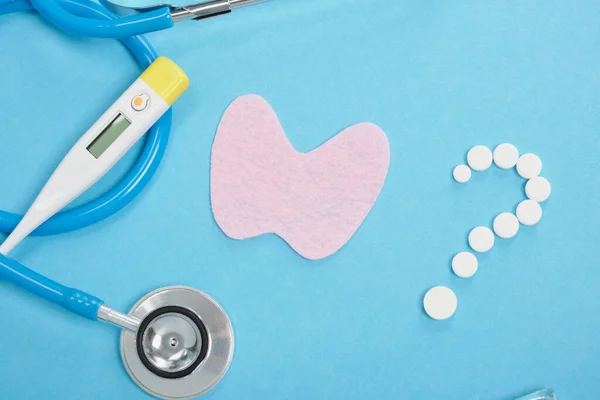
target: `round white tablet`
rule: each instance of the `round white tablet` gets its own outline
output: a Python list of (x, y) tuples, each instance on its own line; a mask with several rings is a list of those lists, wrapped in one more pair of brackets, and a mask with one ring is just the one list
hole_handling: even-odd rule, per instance
[(478, 252), (487, 252), (493, 247), (495, 239), (494, 234), (489, 228), (485, 227), (476, 227), (469, 233), (468, 240), (470, 247), (474, 250)]
[(473, 170), (478, 171), (485, 171), (491, 166), (493, 157), (491, 150), (485, 146), (479, 145), (470, 149), (467, 155), (467, 160), (468, 164)]
[(542, 202), (546, 200), (550, 196), (551, 192), (551, 185), (547, 179), (538, 176), (533, 178), (528, 181), (525, 188), (526, 194), (528, 198), (537, 202)]
[(530, 200), (523, 200), (517, 207), (516, 214), (518, 219), (523, 225), (530, 226), (537, 224), (540, 220), (542, 216), (542, 209), (540, 205), (536, 201)]
[(472, 175), (471, 170), (467, 165), (459, 165), (454, 168), (453, 173), (453, 177), (457, 182), (461, 183), (465, 183), (469, 181)]
[(444, 320), (450, 318), (455, 312), (457, 308), (457, 298), (454, 292), (449, 288), (442, 286), (432, 287), (425, 295), (423, 302), (425, 311), (430, 317), (436, 320)]
[(506, 212), (500, 214), (494, 219), (493, 224), (493, 229), (497, 236), (504, 239), (512, 238), (518, 233), (519, 229), (519, 221), (515, 215), (511, 213)]
[(460, 252), (453, 257), (452, 262), (452, 269), (454, 273), (458, 276), (462, 278), (469, 278), (473, 276), (476, 272), (478, 268), (478, 261), (474, 254), (467, 252)]
[(542, 162), (538, 156), (532, 153), (528, 153), (520, 157), (517, 163), (517, 171), (519, 175), (525, 179), (529, 179), (533, 178), (537, 176), (541, 173), (542, 167)]
[(504, 143), (497, 146), (494, 151), (493, 156), (494, 162), (499, 168), (506, 169), (514, 168), (518, 161), (519, 157), (519, 152), (517, 148), (513, 145), (508, 143)]

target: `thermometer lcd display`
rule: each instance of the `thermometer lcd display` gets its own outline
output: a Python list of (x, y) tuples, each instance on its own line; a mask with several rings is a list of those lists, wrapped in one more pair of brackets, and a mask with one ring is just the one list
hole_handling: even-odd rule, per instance
[(123, 114), (119, 113), (97, 137), (92, 142), (87, 148), (87, 149), (97, 160), (116, 140), (131, 124), (131, 123)]

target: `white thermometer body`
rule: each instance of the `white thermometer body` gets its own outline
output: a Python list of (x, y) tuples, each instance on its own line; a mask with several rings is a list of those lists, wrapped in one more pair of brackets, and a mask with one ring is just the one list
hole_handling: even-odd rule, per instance
[(157, 121), (170, 107), (177, 98), (187, 89), (189, 82), (182, 70), (170, 60), (160, 57), (139, 77), (77, 142), (63, 159), (15, 229), (0, 247), (0, 253), (6, 255), (21, 241), (35, 229), (78, 197), (108, 172)]

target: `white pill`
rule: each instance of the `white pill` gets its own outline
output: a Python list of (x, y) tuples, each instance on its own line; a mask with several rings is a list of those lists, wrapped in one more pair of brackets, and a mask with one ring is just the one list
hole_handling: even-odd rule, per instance
[(528, 198), (537, 202), (542, 202), (546, 200), (550, 196), (551, 192), (551, 185), (547, 179), (538, 176), (533, 178), (528, 181), (525, 188), (526, 194)]
[(471, 170), (467, 165), (459, 165), (453, 169), (453, 177), (457, 182), (461, 183), (465, 183), (469, 181), (472, 175)]
[(470, 247), (474, 250), (478, 252), (486, 252), (490, 250), (493, 246), (495, 241), (494, 233), (489, 228), (485, 227), (475, 227), (469, 234), (468, 240)]
[(453, 257), (452, 262), (452, 269), (454, 273), (458, 276), (462, 278), (469, 278), (473, 276), (476, 272), (478, 268), (478, 261), (474, 254), (467, 252), (460, 252)]
[(488, 169), (492, 164), (493, 156), (491, 151), (487, 146), (478, 145), (469, 150), (467, 156), (467, 160), (468, 164), (473, 170), (478, 171), (484, 171)]
[(508, 239), (514, 237), (518, 233), (519, 229), (519, 221), (515, 215), (511, 213), (506, 212), (500, 214), (494, 219), (493, 224), (493, 229), (497, 236), (504, 239)]
[(515, 167), (518, 161), (519, 157), (519, 152), (517, 148), (513, 145), (508, 143), (503, 143), (496, 147), (493, 154), (493, 158), (496, 165), (500, 168), (505, 169), (509, 169)]
[(530, 200), (523, 200), (517, 207), (516, 214), (518, 219), (523, 225), (530, 226), (537, 224), (540, 220), (542, 216), (542, 209), (540, 205), (536, 201)]
[(425, 312), (432, 318), (436, 320), (444, 320), (450, 318), (455, 312), (457, 308), (457, 298), (454, 292), (449, 288), (442, 286), (438, 286), (430, 289), (426, 294), (423, 301)]
[(541, 173), (542, 169), (542, 162), (538, 156), (532, 153), (528, 153), (520, 157), (517, 163), (517, 171), (519, 175), (525, 179), (529, 179), (533, 178), (537, 176)]

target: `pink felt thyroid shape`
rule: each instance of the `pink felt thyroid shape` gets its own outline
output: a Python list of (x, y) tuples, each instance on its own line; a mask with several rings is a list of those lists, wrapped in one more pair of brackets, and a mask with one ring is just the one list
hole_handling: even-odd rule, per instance
[(294, 250), (307, 259), (321, 259), (334, 253), (350, 240), (373, 206), (383, 186), (389, 164), (390, 153), (386, 134), (377, 126), (370, 123), (362, 123), (349, 127), (319, 147), (308, 153), (299, 153), (292, 147), (275, 113), (267, 102), (258, 95), (247, 95), (238, 98), (228, 107), (219, 125), (212, 150), (211, 169), (211, 201), (215, 220), (225, 234), (234, 239), (244, 239), (267, 233), (275, 233), (286, 241)]

